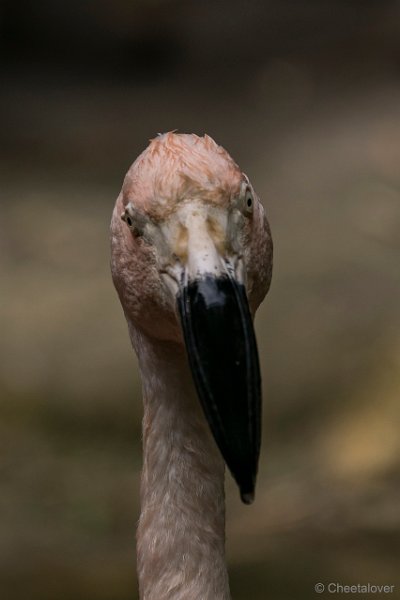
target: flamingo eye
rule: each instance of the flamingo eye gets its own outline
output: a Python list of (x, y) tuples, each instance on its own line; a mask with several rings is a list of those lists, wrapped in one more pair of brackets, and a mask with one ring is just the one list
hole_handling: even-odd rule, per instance
[(125, 210), (121, 215), (121, 219), (126, 223), (134, 237), (139, 237), (143, 235), (147, 222), (146, 216), (134, 207), (129, 203)]
[(127, 224), (129, 228), (132, 228), (133, 224), (133, 220), (128, 211), (127, 210), (121, 215), (121, 219)]
[(250, 188), (247, 188), (245, 194), (244, 205), (245, 211), (248, 215), (252, 213), (254, 201), (252, 192)]

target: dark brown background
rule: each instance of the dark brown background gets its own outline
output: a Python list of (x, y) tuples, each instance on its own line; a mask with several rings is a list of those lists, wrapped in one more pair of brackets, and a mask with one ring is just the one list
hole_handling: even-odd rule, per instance
[(129, 164), (157, 132), (172, 130), (210, 134), (228, 150), (250, 176), (268, 211), (275, 243), (275, 268), (270, 295), (258, 313), (257, 328), (264, 380), (265, 425), (257, 501), (250, 509), (240, 504), (233, 481), (227, 476), (228, 514), (227, 544), (233, 595), (236, 600), (312, 599), (316, 582), (395, 584), (400, 598), (400, 481), (399, 470), (400, 310), (399, 254), (400, 246), (400, 5), (394, 1), (285, 0), (257, 1), (104, 1), (6, 1), (1, 4), (1, 159), (0, 514), (0, 597), (5, 600), (132, 600), (136, 597), (134, 537), (138, 511), (141, 401), (137, 370), (122, 313), (109, 277), (108, 226), (112, 207)]

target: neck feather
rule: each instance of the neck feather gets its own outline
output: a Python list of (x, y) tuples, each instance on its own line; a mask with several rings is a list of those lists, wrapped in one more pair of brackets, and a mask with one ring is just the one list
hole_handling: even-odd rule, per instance
[(143, 428), (143, 466), (141, 482), (141, 513), (137, 535), (138, 571), (140, 599), (147, 600), (229, 600), (230, 596), (225, 559), (225, 525), (224, 464), (209, 430), (194, 389), (183, 348), (175, 344), (160, 343), (134, 331), (131, 337), (138, 356), (142, 379), (144, 409)]

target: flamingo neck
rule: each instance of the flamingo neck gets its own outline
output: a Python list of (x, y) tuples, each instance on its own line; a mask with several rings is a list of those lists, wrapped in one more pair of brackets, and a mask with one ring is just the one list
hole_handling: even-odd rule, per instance
[(142, 379), (144, 409), (143, 428), (143, 467), (141, 481), (141, 513), (137, 534), (138, 575), (141, 600), (229, 600), (230, 596), (225, 557), (225, 523), (224, 464), (209, 430), (194, 389), (183, 348), (176, 345), (152, 340), (135, 331), (131, 338), (138, 355)]

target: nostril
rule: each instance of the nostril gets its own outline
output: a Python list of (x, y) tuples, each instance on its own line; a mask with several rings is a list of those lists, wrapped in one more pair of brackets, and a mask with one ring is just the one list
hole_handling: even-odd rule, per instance
[(128, 216), (126, 217), (126, 221), (128, 225), (128, 226), (132, 226), (132, 220), (130, 216)]

